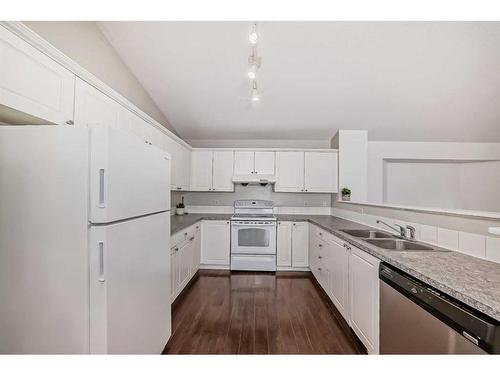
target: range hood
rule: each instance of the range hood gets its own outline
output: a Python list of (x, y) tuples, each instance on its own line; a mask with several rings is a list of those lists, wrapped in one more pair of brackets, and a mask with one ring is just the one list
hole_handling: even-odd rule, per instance
[(236, 184), (249, 185), (262, 185), (273, 184), (277, 181), (275, 175), (267, 174), (245, 174), (243, 175), (234, 175), (232, 181), (232, 182)]

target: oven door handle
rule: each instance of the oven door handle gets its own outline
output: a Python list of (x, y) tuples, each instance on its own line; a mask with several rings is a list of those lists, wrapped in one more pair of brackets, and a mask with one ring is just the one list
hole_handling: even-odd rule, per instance
[(243, 227), (269, 227), (276, 226), (276, 223), (258, 224), (252, 224), (244, 223), (246, 224), (240, 223), (231, 223), (231, 226)]

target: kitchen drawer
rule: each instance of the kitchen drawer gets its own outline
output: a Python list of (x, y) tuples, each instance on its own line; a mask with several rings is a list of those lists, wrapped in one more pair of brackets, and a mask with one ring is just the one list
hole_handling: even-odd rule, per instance
[(178, 247), (180, 246), (186, 241), (190, 238), (194, 236), (197, 231), (199, 232), (201, 223), (196, 223), (191, 226), (178, 232), (171, 236), (171, 245), (170, 243), (171, 248)]

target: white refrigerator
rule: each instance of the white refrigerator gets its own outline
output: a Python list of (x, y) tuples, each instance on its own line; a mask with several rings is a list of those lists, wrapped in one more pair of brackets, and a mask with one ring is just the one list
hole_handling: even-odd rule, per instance
[(0, 353), (34, 353), (38, 354), (83, 353), (160, 353), (171, 335), (170, 281), (170, 155), (129, 133), (107, 127), (33, 126), (0, 126)]

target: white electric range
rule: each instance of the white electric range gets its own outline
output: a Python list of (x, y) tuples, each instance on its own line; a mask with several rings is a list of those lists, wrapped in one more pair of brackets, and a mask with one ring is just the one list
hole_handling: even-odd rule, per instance
[(276, 241), (276, 228), (277, 220), (274, 214), (274, 202), (265, 200), (238, 200), (234, 202), (234, 214), (231, 218), (231, 270), (260, 271), (276, 271), (276, 250), (277, 246)]

